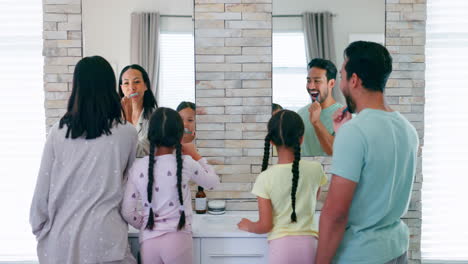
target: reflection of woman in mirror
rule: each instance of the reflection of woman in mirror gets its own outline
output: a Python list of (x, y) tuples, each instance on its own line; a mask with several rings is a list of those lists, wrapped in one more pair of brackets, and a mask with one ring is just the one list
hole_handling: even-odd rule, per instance
[(148, 123), (152, 113), (158, 106), (153, 93), (151, 90), (150, 80), (146, 71), (139, 65), (134, 64), (124, 67), (120, 74), (119, 81), (119, 93), (127, 121), (133, 124), (137, 130), (138, 134), (137, 154), (135, 155), (139, 158), (143, 157), (149, 154), (149, 142), (147, 138), (148, 128)]
[(195, 124), (196, 106), (195, 104), (191, 102), (183, 101), (178, 106), (176, 110), (179, 113), (182, 118), (184, 125), (184, 134), (182, 143), (187, 143), (192, 142), (195, 137)]
[(130, 252), (128, 245), (128, 226), (120, 214), (119, 209), (123, 197), (122, 193), (124, 173), (130, 166), (135, 158), (135, 146), (137, 142), (137, 134), (134, 128), (123, 119), (120, 99), (115, 89), (116, 83), (114, 71), (108, 62), (102, 56), (86, 57), (79, 61), (74, 70), (72, 91), (65, 115), (50, 129), (45, 145), (38, 177), (30, 212), (30, 223), (38, 242), (37, 253), (40, 263), (83, 263), (84, 259), (91, 263), (136, 263)]

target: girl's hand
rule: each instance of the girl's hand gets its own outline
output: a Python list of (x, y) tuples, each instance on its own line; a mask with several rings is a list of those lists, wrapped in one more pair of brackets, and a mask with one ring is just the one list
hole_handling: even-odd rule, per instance
[(237, 225), (240, 230), (244, 230), (245, 231), (250, 232), (249, 229), (251, 228), (249, 228), (252, 223), (249, 219), (243, 218), (242, 219)]
[(191, 142), (187, 143), (183, 143), (182, 141), (182, 151), (184, 155), (190, 155), (193, 159), (197, 161), (201, 159), (202, 158), (200, 154), (197, 151), (195, 144)]

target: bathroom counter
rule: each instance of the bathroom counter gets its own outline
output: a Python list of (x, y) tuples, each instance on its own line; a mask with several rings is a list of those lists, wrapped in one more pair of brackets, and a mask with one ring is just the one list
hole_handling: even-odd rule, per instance
[[(192, 230), (194, 238), (219, 237), (266, 237), (268, 234), (254, 234), (238, 229), (237, 224), (243, 218), (248, 218), (249, 220), (256, 221), (258, 220), (258, 211), (226, 211), (226, 213), (222, 215), (198, 214), (194, 212), (192, 220)], [(137, 230), (130, 226), (129, 231), (129, 237), (138, 237), (139, 230)]]
[[(220, 263), (243, 264), (247, 263), (252, 264), (264, 264), (268, 263), (268, 251), (267, 234), (254, 234), (237, 229), (237, 224), (243, 217), (254, 221), (258, 220), (258, 211), (228, 211), (222, 215), (198, 214), (193, 214), (192, 228), (193, 234), (193, 264), (216, 264)], [(130, 226), (129, 235), (129, 241), (133, 254), (137, 257), (139, 250), (138, 235), (139, 231)], [(319, 214), (317, 211), (315, 215), (318, 225)]]

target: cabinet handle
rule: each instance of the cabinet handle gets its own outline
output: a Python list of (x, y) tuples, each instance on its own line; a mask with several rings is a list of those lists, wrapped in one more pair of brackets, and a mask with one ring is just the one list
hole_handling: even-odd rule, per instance
[(265, 256), (262, 254), (229, 254), (210, 254), (209, 257), (218, 258), (238, 257), (248, 257), (261, 258)]

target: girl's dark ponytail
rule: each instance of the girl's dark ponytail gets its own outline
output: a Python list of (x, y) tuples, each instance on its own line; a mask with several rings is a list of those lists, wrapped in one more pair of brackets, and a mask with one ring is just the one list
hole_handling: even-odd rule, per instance
[(176, 152), (177, 170), (177, 174), (176, 172), (177, 178), (177, 188), (180, 206), (181, 206), (180, 211), (181, 215), (180, 216), (178, 225), (177, 229), (180, 230), (185, 226), (185, 213), (183, 200), (182, 187), (182, 166), (183, 162), (182, 157), (182, 147), (180, 142), (177, 142), (176, 147)]
[(154, 179), (153, 175), (154, 167), (154, 160), (155, 144), (152, 142), (150, 142), (149, 155), (148, 176), (147, 195), (148, 199), (148, 203), (150, 206), (149, 216), (146, 228), (152, 230), (154, 226), (154, 214), (153, 210), (151, 206), (153, 190)]
[(300, 154), (300, 145), (299, 140), (298, 140), (294, 147), (294, 160), (292, 166), (292, 172), (293, 176), (292, 181), (291, 198), (292, 206), (293, 211), (291, 215), (291, 221), (293, 222), (297, 222), (296, 209), (296, 194), (298, 185), (299, 177), (299, 162), (301, 157)]
[(262, 167), (261, 171), (265, 171), (267, 169), (269, 161), (270, 144), (270, 136), (268, 133), (266, 137), (265, 136), (264, 153)]
[(292, 207), (291, 222), (297, 222), (296, 207), (296, 194), (299, 183), (299, 165), (301, 157), (300, 154), (301, 150), (300, 145), (300, 141), (304, 134), (304, 124), (300, 116), (295, 112), (288, 110), (282, 110), (272, 116), (268, 123), (268, 134), (265, 140), (265, 149), (262, 167), (262, 171), (266, 169), (268, 165), (269, 147), (271, 141), (276, 147), (284, 147), (292, 149), (294, 156), (292, 167), (292, 176), (291, 199)]

